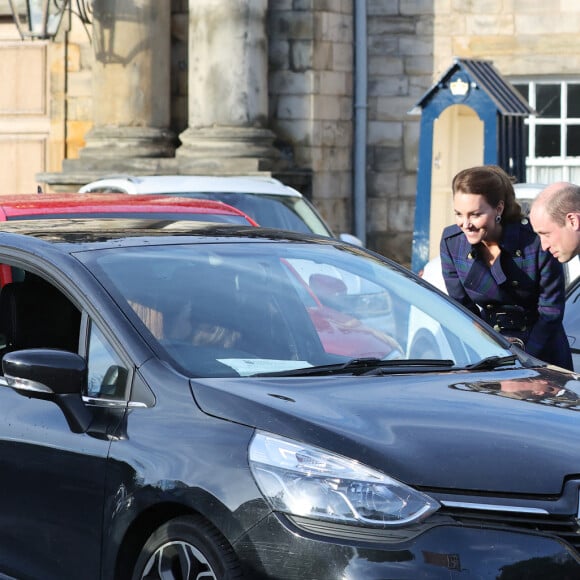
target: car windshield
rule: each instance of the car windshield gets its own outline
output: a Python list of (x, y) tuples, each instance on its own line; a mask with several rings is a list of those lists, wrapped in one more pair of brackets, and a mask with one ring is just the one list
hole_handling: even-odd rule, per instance
[(290, 374), (429, 372), (473, 366), (485, 359), (501, 365), (514, 362), (504, 344), (493, 333), (447, 298), (417, 282), (412, 275), (364, 251), (339, 245), (259, 241), (138, 246), (85, 252), (83, 259), (134, 323), (158, 351), (182, 371), (193, 377), (212, 377)]
[(205, 192), (201, 193), (172, 193), (168, 195), (221, 201), (235, 207), (251, 217), (262, 227), (269, 227), (304, 233), (313, 233), (326, 236), (332, 236), (332, 232), (328, 229), (313, 207), (305, 198), (290, 196), (233, 192)]

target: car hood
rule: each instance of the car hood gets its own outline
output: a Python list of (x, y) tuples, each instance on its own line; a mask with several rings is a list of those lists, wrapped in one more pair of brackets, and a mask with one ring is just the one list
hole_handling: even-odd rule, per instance
[(456, 372), (377, 376), (198, 379), (191, 381), (193, 395), (201, 409), (208, 414), (315, 445), (357, 460), (415, 487), (531, 494), (560, 494), (565, 477), (580, 474), (580, 455), (575, 444), (580, 440), (580, 385), (574, 375), (548, 368), (482, 372)]

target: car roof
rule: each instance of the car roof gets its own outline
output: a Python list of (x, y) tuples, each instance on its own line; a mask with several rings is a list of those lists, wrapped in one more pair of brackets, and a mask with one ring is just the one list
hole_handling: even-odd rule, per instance
[(243, 217), (250, 225), (257, 225), (255, 221), (240, 210), (220, 201), (174, 197), (163, 195), (144, 195), (128, 196), (124, 194), (98, 194), (64, 193), (62, 194), (37, 194), (0, 196), (0, 211), (3, 219), (33, 217), (39, 218), (45, 215), (50, 215), (56, 212), (60, 214), (84, 214), (97, 213), (102, 214), (120, 212), (128, 214), (135, 213), (165, 213), (178, 213), (202, 215), (233, 215)]
[(336, 244), (340, 241), (328, 237), (267, 228), (259, 228), (249, 225), (183, 220), (167, 221), (139, 218), (71, 218), (32, 220), (17, 220), (0, 223), (0, 246), (9, 243), (18, 247), (27, 248), (37, 243), (63, 244), (65, 253), (88, 248), (83, 246), (113, 247), (139, 245), (144, 245), (152, 242), (156, 245), (163, 244), (175, 244), (237, 239), (239, 241), (303, 241), (311, 240), (329, 244)]
[(98, 189), (102, 191), (120, 191), (131, 194), (148, 193), (201, 193), (205, 192), (244, 193), (298, 197), (302, 197), (301, 193), (272, 177), (252, 176), (219, 176), (197, 175), (159, 175), (137, 176), (122, 175), (108, 177), (97, 180), (82, 186), (79, 191), (85, 193)]

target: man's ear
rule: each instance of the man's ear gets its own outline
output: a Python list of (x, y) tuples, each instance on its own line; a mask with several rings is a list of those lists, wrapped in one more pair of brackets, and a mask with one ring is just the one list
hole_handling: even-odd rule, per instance
[(580, 213), (573, 212), (569, 212), (566, 217), (567, 221), (575, 231), (580, 231)]

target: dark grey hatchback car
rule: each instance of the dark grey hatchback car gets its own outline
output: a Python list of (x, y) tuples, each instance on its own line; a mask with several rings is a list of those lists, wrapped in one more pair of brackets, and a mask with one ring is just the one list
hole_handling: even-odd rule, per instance
[[(0, 235), (0, 319), (2, 371), (0, 382), (0, 577), (26, 579), (351, 579), (571, 579), (580, 577), (580, 455), (575, 444), (580, 438), (580, 385), (575, 374), (545, 365), (513, 347), (490, 328), (407, 271), (372, 252), (333, 240), (257, 228), (184, 222), (50, 220), (4, 223)], [(423, 324), (437, 337), (441, 357), (410, 346)]]

